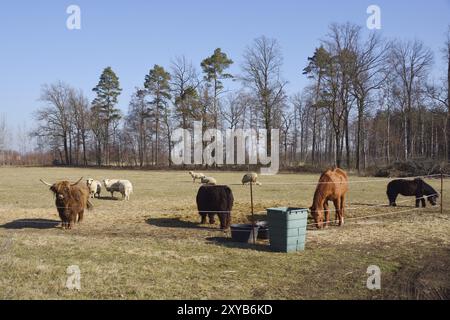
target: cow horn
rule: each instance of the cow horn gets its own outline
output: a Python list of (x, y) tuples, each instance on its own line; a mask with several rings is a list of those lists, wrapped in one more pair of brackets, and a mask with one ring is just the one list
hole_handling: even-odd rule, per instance
[(71, 185), (71, 186), (75, 186), (76, 185), (83, 180), (83, 177), (81, 177), (78, 181), (72, 184)]
[(44, 184), (48, 186), (52, 186), (53, 185), (47, 182), (42, 179), (39, 180)]

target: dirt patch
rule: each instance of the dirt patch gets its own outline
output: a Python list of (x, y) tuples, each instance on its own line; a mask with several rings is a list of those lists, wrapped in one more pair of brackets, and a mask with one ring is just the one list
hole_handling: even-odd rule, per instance
[(415, 300), (450, 300), (450, 249), (440, 250), (430, 255), (420, 258), (412, 264), (404, 265), (392, 276), (393, 286), (393, 290), (397, 293), (390, 293), (387, 298)]

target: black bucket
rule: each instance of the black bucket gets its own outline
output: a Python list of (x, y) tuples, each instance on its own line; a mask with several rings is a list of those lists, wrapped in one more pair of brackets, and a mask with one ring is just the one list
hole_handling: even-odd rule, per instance
[(259, 227), (258, 232), (258, 239), (265, 240), (269, 239), (269, 229), (268, 222), (266, 221), (261, 221), (256, 223), (256, 225)]
[(248, 243), (253, 241), (253, 234), (255, 234), (255, 240), (258, 236), (258, 232), (259, 226), (257, 225), (253, 226), (252, 224), (235, 224), (230, 226), (231, 232), (231, 236), (233, 241), (236, 242)]

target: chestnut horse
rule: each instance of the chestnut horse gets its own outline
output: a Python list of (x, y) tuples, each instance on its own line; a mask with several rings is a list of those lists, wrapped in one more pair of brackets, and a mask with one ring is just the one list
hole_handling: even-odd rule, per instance
[[(325, 227), (327, 227), (330, 222), (330, 210), (328, 205), (328, 201), (333, 201), (336, 211), (335, 221), (341, 226), (344, 224), (344, 216), (345, 196), (348, 189), (348, 177), (345, 171), (338, 168), (330, 169), (323, 173), (320, 178), (314, 196), (313, 203), (310, 210), (318, 229)], [(324, 215), (325, 217), (325, 224), (324, 221)]]

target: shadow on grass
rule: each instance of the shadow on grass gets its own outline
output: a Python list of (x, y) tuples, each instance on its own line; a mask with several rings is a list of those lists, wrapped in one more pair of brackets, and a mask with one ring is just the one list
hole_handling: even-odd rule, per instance
[(28, 228), (35, 229), (49, 229), (57, 227), (60, 223), (61, 222), (56, 220), (40, 219), (19, 219), (7, 223), (2, 225), (0, 225), (0, 228), (9, 229), (24, 229)]
[(180, 180), (176, 181), (173, 181), (179, 183), (190, 184), (194, 186), (201, 186), (201, 184), (199, 180), (195, 181), (197, 182), (192, 182), (192, 180), (189, 181), (185, 180)]
[(351, 203), (353, 204), (349, 205), (350, 207), (353, 206), (366, 206), (369, 208), (373, 207), (378, 208), (409, 208), (414, 206), (408, 205), (398, 205), (395, 207), (391, 206), (388, 204), (382, 205), (378, 204), (364, 203)]
[(117, 201), (121, 200), (117, 197), (106, 196), (102, 196), (98, 198), (94, 198), (100, 200), (113, 201)]
[[(254, 214), (253, 217), (255, 220), (255, 222), (267, 221), (268, 217), (267, 218), (267, 214), (263, 214), (257, 213), (259, 214)], [(249, 215), (248, 213), (246, 217), (250, 223), (252, 221), (252, 217), (251, 212)]]
[(213, 244), (230, 248), (235, 248), (249, 250), (255, 250), (268, 252), (272, 252), (269, 245), (267, 244), (262, 243), (258, 241), (256, 244), (251, 243), (253, 242), (247, 243), (242, 243), (233, 241), (233, 239), (228, 237), (210, 237), (205, 239)]
[(188, 221), (184, 221), (179, 218), (151, 218), (146, 220), (146, 224), (147, 223), (151, 225), (159, 227), (178, 228), (194, 229), (213, 230), (217, 230), (213, 227), (209, 227), (202, 225), (201, 224)]

